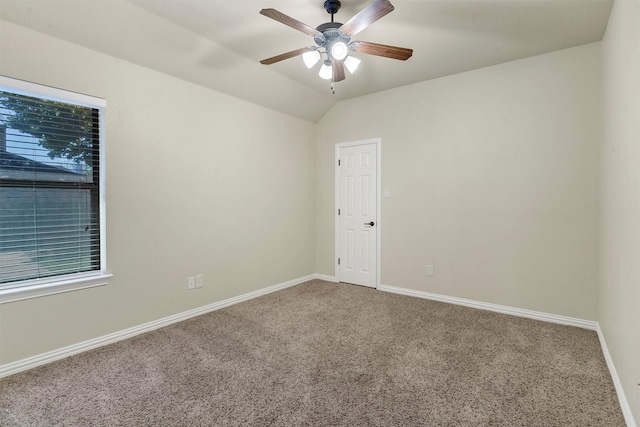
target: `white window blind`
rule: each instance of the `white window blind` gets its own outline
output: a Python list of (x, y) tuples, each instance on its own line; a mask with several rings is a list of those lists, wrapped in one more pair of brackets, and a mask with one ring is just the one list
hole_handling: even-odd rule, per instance
[(0, 85), (0, 290), (33, 284), (38, 285), (56, 280), (66, 280), (98, 273), (104, 274), (103, 209), (102, 161), (101, 152), (104, 101), (51, 88), (46, 88), (18, 81), (18, 88)]

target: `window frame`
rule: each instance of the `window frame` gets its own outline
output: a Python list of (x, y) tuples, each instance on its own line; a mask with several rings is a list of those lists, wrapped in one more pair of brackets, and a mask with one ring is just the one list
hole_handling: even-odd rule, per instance
[(106, 234), (106, 196), (105, 143), (106, 139), (105, 122), (106, 100), (87, 95), (16, 79), (0, 75), (0, 90), (33, 97), (83, 106), (98, 110), (99, 136), (98, 186), (99, 202), (100, 270), (88, 272), (53, 276), (45, 278), (26, 280), (0, 285), (0, 304), (93, 287), (107, 285), (112, 275), (107, 273)]

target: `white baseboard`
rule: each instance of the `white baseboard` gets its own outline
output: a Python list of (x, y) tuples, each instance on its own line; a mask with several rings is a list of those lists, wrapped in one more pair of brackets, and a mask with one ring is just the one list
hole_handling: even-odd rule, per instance
[(317, 274), (317, 272), (314, 276), (314, 278), (321, 280), (323, 280), (329, 282), (337, 283), (338, 281), (336, 277), (322, 274)]
[(597, 327), (597, 332), (603, 353), (616, 390), (619, 402), (627, 427), (638, 427), (634, 419), (632, 411), (623, 388), (612, 358), (608, 349), (604, 335), (599, 325)]
[(311, 280), (316, 279), (318, 275), (313, 274), (251, 292), (201, 307), (153, 321), (100, 337), (58, 349), (0, 366), (0, 378), (15, 374), (83, 352), (120, 341), (144, 333), (207, 313), (280, 290)]
[(377, 288), (387, 292), (427, 299), (459, 305), (506, 314), (554, 323), (578, 327), (593, 330), (597, 330), (598, 322), (541, 312), (511, 307), (455, 297), (391, 286), (386, 285), (382, 285)]

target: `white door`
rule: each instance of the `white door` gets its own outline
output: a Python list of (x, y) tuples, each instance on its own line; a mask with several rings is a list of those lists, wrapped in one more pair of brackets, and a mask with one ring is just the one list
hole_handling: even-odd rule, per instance
[(345, 146), (338, 149), (339, 164), (338, 169), (338, 194), (339, 262), (339, 281), (373, 287), (377, 286), (377, 233), (378, 229), (377, 220), (377, 144), (373, 143)]

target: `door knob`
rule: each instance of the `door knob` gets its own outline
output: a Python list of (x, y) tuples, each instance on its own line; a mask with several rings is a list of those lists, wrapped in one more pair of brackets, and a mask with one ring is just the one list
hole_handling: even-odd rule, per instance
[(373, 226), (376, 224), (372, 221), (368, 223), (364, 223), (365, 226)]

